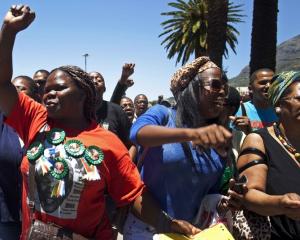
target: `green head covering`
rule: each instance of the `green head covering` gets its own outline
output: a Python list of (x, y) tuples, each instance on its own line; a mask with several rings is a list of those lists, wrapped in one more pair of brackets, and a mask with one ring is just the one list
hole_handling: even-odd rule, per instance
[(273, 81), (268, 91), (268, 97), (270, 102), (274, 107), (278, 101), (281, 97), (282, 93), (296, 80), (299, 80), (300, 78), (300, 71), (285, 71), (273, 77)]

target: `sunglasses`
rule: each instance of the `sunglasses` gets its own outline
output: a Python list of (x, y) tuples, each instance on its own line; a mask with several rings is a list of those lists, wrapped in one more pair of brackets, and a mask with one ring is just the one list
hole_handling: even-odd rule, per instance
[(199, 82), (200, 87), (201, 87), (212, 93), (218, 93), (222, 90), (226, 91), (224, 92), (227, 93), (228, 91), (228, 84), (223, 82), (219, 79), (214, 79), (210, 78), (204, 79), (206, 78), (202, 78), (202, 81)]

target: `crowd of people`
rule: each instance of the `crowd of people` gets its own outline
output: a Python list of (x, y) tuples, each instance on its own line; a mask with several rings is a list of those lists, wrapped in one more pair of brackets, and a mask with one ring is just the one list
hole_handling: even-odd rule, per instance
[(106, 90), (104, 78), (100, 72), (87, 73), (78, 67), (69, 65), (58, 67), (52, 70), (39, 69), (31, 77), (24, 75), (13, 78), (13, 66), (12, 55), (16, 34), (29, 27), (35, 18), (35, 13), (26, 5), (14, 5), (9, 10), (4, 19), (0, 35), (0, 239), (6, 240), (49, 239), (116, 239), (121, 232), (124, 240), (151, 239), (158, 233), (178, 233), (191, 237), (212, 225), (200, 216), (198, 211), (208, 196), (214, 199), (215, 223), (224, 221), (223, 215), (230, 216), (225, 222), (235, 239), (300, 239), (300, 140), (300, 72), (294, 71), (283, 72), (276, 75), (271, 69), (263, 68), (256, 70), (249, 79), (250, 101), (242, 102), (238, 90), (228, 86), (227, 74), (206, 56), (198, 58), (176, 71), (170, 81), (170, 89), (177, 104), (172, 104), (159, 96), (157, 104), (151, 107), (146, 94), (138, 94), (133, 100), (126, 95), (126, 90), (135, 84), (130, 77), (134, 74), (135, 64), (126, 62), (109, 102), (102, 98)]

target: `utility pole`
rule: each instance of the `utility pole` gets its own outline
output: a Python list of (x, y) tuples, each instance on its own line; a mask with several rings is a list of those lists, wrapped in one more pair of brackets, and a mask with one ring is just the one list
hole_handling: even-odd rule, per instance
[(81, 56), (85, 57), (84, 58), (85, 68), (85, 73), (87, 70), (87, 57), (90, 55), (87, 53)]

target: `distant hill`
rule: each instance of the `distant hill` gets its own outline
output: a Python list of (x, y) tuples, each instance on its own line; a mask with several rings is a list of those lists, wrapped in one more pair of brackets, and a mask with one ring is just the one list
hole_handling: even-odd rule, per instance
[[(276, 72), (286, 71), (287, 70), (300, 70), (300, 35), (297, 36), (292, 38), (282, 43), (277, 47), (276, 66)], [(248, 86), (249, 78), (249, 66), (245, 66), (242, 70), (239, 75), (229, 80), (229, 84), (232, 86)]]

